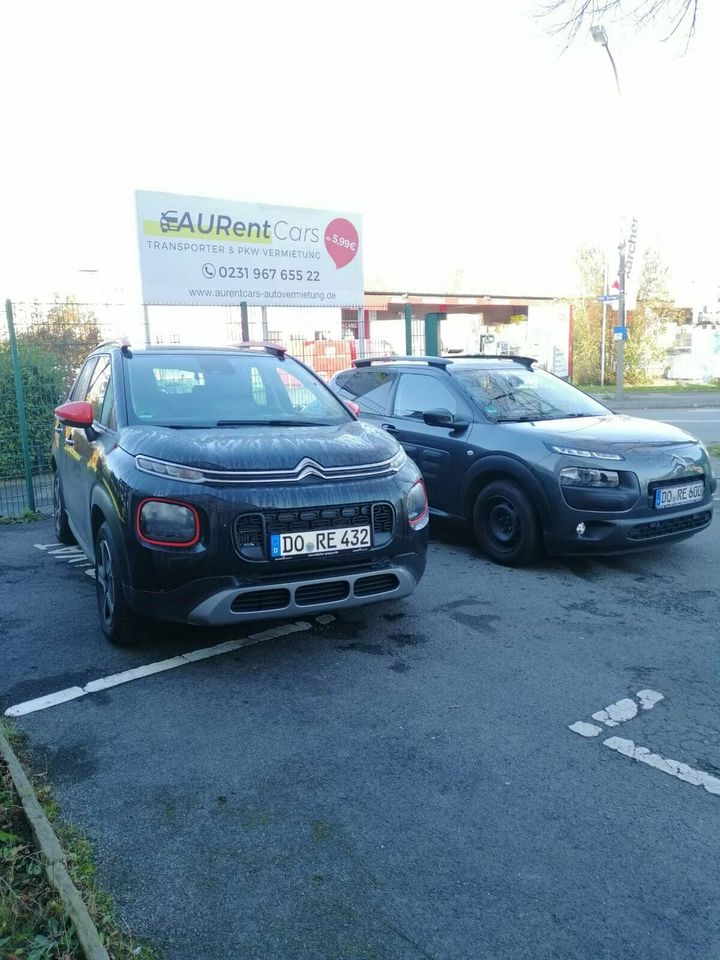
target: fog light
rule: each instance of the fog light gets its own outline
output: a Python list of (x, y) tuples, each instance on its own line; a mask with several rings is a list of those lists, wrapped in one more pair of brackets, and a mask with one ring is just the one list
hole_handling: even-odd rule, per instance
[(586, 526), (584, 522), (580, 522), (577, 526), (576, 528), (576, 532), (579, 537), (583, 536), (586, 530)]

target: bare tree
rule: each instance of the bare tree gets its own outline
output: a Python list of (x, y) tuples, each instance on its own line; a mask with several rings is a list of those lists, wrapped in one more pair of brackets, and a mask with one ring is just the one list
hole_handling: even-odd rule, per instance
[(700, 0), (540, 0), (540, 15), (551, 22), (550, 33), (566, 38), (566, 44), (570, 45), (580, 31), (604, 20), (627, 20), (632, 22), (638, 30), (652, 25), (659, 26), (667, 40), (679, 33), (684, 33), (687, 48), (695, 32)]

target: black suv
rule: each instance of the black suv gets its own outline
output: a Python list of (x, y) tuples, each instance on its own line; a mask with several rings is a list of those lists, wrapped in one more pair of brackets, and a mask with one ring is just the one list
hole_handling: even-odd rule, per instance
[(393, 437), (360, 421), (311, 370), (273, 345), (246, 345), (236, 348), (153, 348), (135, 351), (126, 344), (107, 344), (96, 349), (82, 366), (67, 403), (57, 408), (53, 449), (55, 527), (60, 542), (76, 540), (95, 566), (100, 623), (108, 639), (120, 643), (140, 640), (149, 619), (165, 619), (207, 625), (306, 614), (410, 595), (424, 572), (427, 543), (427, 500), (420, 474)]
[(329, 383), (339, 396), (358, 404), (363, 418), (378, 425), (398, 439), (424, 475), (432, 513), (469, 523), (485, 553), (497, 563), (518, 567), (534, 560), (543, 544), (551, 554), (619, 553), (686, 538), (710, 526), (716, 485), (706, 449), (698, 439), (669, 424), (617, 415), (568, 383), (538, 368), (530, 358), (477, 356), (458, 358), (389, 358), (356, 360), (354, 369), (338, 372)]

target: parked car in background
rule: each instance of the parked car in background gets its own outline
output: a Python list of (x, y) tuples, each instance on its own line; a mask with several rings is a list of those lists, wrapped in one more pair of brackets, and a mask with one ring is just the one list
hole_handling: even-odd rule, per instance
[(308, 340), (292, 344), (292, 351), (301, 355), (302, 361), (311, 367), (324, 381), (329, 381), (334, 374), (350, 366), (356, 358), (365, 354), (375, 354), (392, 355), (393, 351), (387, 341), (347, 339), (339, 340)]
[(213, 626), (258, 619), (302, 615), (409, 596), (425, 570), (428, 513), (425, 489), (419, 472), (393, 437), (358, 419), (313, 372), (278, 347), (262, 345), (218, 349), (181, 347), (132, 350), (128, 345), (104, 344), (85, 361), (66, 403), (56, 409), (53, 451), (55, 529), (61, 543), (76, 541), (95, 564), (98, 609), (103, 632), (112, 642), (129, 643), (142, 639), (150, 620), (171, 620)]
[(364, 419), (396, 437), (424, 475), (432, 514), (469, 523), (483, 551), (497, 563), (515, 567), (533, 562), (543, 548), (553, 554), (603, 554), (624, 553), (687, 538), (707, 528), (711, 522), (716, 481), (703, 443), (684, 431), (667, 424), (615, 414), (595, 400), (523, 357), (480, 356), (459, 358), (414, 357), (355, 360), (355, 367), (336, 374), (330, 384), (341, 398), (357, 403)]

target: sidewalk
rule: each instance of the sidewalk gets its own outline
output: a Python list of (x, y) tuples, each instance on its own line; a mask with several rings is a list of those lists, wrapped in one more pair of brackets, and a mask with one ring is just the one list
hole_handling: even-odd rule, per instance
[(601, 393), (597, 392), (590, 395), (617, 412), (627, 412), (644, 409), (710, 408), (720, 408), (720, 389), (711, 389), (704, 391), (681, 393), (644, 391), (640, 392), (625, 392), (622, 400), (616, 400), (614, 390)]

